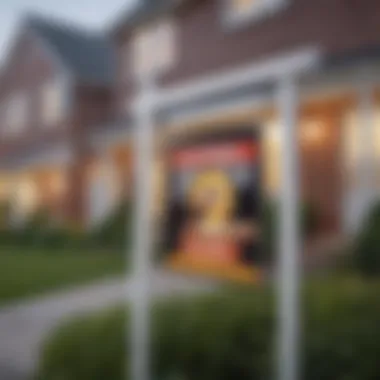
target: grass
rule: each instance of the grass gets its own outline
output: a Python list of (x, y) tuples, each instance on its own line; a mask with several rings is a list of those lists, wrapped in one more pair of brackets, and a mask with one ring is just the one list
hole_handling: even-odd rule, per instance
[(31, 296), (39, 295), (56, 290), (78, 285), (89, 283), (106, 277), (122, 275), (126, 269), (126, 263), (123, 255), (114, 253), (80, 252), (71, 251), (69, 252), (52, 252), (41, 249), (37, 250), (17, 249), (0, 249), (0, 306), (10, 302)]

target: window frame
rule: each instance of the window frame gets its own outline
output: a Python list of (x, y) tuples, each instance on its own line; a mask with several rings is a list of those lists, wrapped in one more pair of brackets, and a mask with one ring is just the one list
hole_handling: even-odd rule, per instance
[[(165, 19), (145, 25), (138, 29), (136, 31), (132, 38), (130, 60), (132, 62), (129, 67), (134, 77), (140, 78), (146, 76), (159, 76), (164, 74), (174, 67), (178, 63), (179, 37), (178, 27), (176, 21), (171, 18), (165, 18)], [(160, 37), (165, 37), (165, 33), (170, 42), (165, 41), (163, 42), (170, 56), (166, 57), (153, 57), (153, 60), (159, 61), (156, 67), (152, 66), (146, 70), (141, 70), (141, 67), (149, 66), (146, 64), (141, 64), (141, 60), (145, 51), (157, 51), (156, 46), (161, 46)], [(146, 45), (145, 48), (139, 40), (145, 40)], [(123, 66), (127, 66), (125, 62)]]
[(233, 6), (233, 0), (222, 0), (223, 4), (223, 19), (224, 23), (228, 28), (232, 28), (241, 27), (251, 23), (260, 21), (283, 9), (287, 5), (289, 4), (290, 0), (256, 0), (258, 4), (253, 4), (249, 10), (245, 12), (239, 12), (234, 11)]
[(29, 107), (28, 97), (26, 93), (21, 91), (11, 94), (10, 96), (6, 101), (4, 113), (4, 127), (2, 131), (5, 136), (9, 137), (14, 137), (19, 135), (25, 131), (27, 124), (28, 115)]
[[(64, 86), (60, 78), (52, 78), (42, 83), (40, 95), (39, 120), (43, 129), (55, 129), (61, 123), (64, 118), (65, 110), (65, 95)], [(50, 106), (53, 104), (46, 102), (50, 91), (55, 91), (54, 97), (59, 101), (59, 110), (56, 103), (53, 107), (56, 107), (55, 113), (60, 113), (53, 116), (47, 114), (53, 112), (50, 110), (48, 110), (48, 106), (52, 107)]]

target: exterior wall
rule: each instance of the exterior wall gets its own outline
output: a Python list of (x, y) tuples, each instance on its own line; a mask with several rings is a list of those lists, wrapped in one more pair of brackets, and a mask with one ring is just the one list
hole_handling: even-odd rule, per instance
[[(66, 71), (62, 71), (61, 65), (51, 53), (33, 34), (27, 31), (23, 31), (16, 40), (16, 44), (9, 54), (8, 62), (2, 73), (0, 87), (0, 129), (2, 133), (7, 127), (5, 121), (6, 101), (14, 93), (20, 91), (28, 96), (28, 121), (21, 132), (14, 136), (0, 137), (0, 164), (8, 167), (13, 161), (30, 154), (39, 153), (45, 149), (61, 144), (66, 144), (68, 148), (73, 154), (73, 160), (67, 170), (67, 191), (63, 196), (63, 203), (54, 207), (59, 214), (62, 210), (68, 220), (80, 224), (84, 217), (84, 194), (88, 161), (92, 155), (89, 142), (90, 127), (96, 127), (113, 116), (112, 89), (102, 87), (86, 86), (68, 82), (70, 87), (64, 99), (66, 113), (61, 125), (45, 128), (41, 124), (41, 96), (38, 96), (43, 85), (53, 79), (65, 77)], [(50, 162), (42, 163), (37, 166), (26, 170), (43, 169), (50, 166)], [(20, 171), (26, 168), (10, 165), (9, 171)]]
[[(339, 112), (325, 112), (308, 119), (303, 124), (301, 121), (301, 132), (300, 153), (302, 197), (315, 206), (319, 220), (319, 228), (323, 231), (340, 231), (341, 225), (343, 187), (342, 132), (342, 122), (344, 114)], [(307, 128), (320, 128), (319, 136), (308, 136), (312, 131), (308, 132)]]
[[(62, 74), (42, 46), (35, 38), (32, 33), (24, 31), (16, 42), (14, 48), (10, 51), (7, 62), (4, 68), (1, 76), (0, 93), (0, 114), (1, 125), (0, 127), (2, 134), (0, 146), (0, 150), (3, 154), (5, 151), (10, 152), (22, 145), (24, 146), (45, 138), (51, 134), (55, 135), (64, 128), (59, 128), (61, 127), (48, 129), (41, 127), (42, 99), (40, 95), (43, 84)], [(20, 92), (26, 96), (27, 100), (27, 111), (28, 113), (27, 122), (20, 134), (13, 136), (8, 136), (6, 132), (7, 127), (5, 118), (5, 114), (7, 107), (7, 100), (15, 93)]]
[(128, 116), (130, 113), (129, 105), (135, 93), (136, 87), (134, 82), (135, 78), (133, 76), (131, 64), (132, 60), (131, 41), (131, 33), (129, 32), (116, 37), (116, 61), (117, 73), (116, 71), (117, 82), (115, 86), (115, 91), (114, 106), (115, 114), (119, 117)]
[(313, 46), (321, 47), (325, 53), (338, 53), (348, 50), (366, 47), (380, 44), (380, 36), (378, 32), (378, 26), (380, 19), (377, 0), (352, 0), (348, 1), (334, 0), (320, 0), (316, 1), (298, 0), (289, 0), (284, 9), (262, 19), (246, 22), (244, 26), (233, 28), (227, 26), (223, 21), (223, 0), (205, 0), (190, 2), (175, 19), (177, 26), (178, 63), (165, 78), (164, 83), (173, 83), (209, 73), (216, 70), (223, 70), (253, 62), (258, 59), (304, 47)]
[(113, 104), (112, 89), (102, 87), (96, 88), (90, 86), (76, 85), (73, 100), (72, 121), (69, 128), (69, 139), (74, 155), (73, 161), (68, 170), (68, 178), (69, 188), (67, 193), (66, 214), (68, 220), (83, 225), (86, 218), (86, 193), (88, 178), (88, 172), (95, 154), (92, 150), (89, 137), (91, 133), (91, 127), (97, 127), (106, 122), (112, 117), (113, 111)]

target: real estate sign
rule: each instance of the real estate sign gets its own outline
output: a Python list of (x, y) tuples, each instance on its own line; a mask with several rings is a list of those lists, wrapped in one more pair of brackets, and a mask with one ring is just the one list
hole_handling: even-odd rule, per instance
[(246, 281), (255, 281), (258, 275), (257, 263), (260, 253), (260, 232), (261, 228), (260, 211), (260, 153), (259, 137), (251, 131), (247, 132), (222, 134), (190, 140), (183, 144), (179, 143), (169, 151), (168, 162), (170, 173), (168, 218), (166, 236), (167, 261), (172, 268), (192, 271)]

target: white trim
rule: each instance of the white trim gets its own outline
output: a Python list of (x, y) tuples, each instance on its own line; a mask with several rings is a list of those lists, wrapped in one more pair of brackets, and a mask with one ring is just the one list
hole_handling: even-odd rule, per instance
[[(305, 48), (292, 53), (275, 56), (269, 59), (262, 60), (257, 63), (243, 66), (239, 68), (221, 71), (213, 74), (204, 75), (194, 80), (185, 81), (181, 83), (159, 89), (159, 96), (156, 97), (155, 107), (158, 109), (165, 106), (174, 105), (204, 96), (211, 96), (227, 90), (236, 89), (243, 85), (264, 83), (268, 81), (275, 82), (284, 76), (296, 73), (301, 74), (310, 70), (317, 68), (321, 58), (321, 54), (318, 48)], [(145, 105), (135, 102), (132, 106), (137, 107)]]
[(264, 108), (268, 105), (273, 104), (274, 98), (273, 96), (266, 96), (255, 95), (251, 96), (247, 96), (240, 100), (236, 101), (231, 101), (227, 103), (219, 104), (214, 106), (210, 106), (207, 110), (203, 111), (192, 111), (184, 112), (177, 116), (170, 118), (170, 122), (163, 124), (169, 126), (178, 124), (195, 123), (200, 122), (203, 120), (217, 116), (222, 116), (234, 112), (242, 112), (247, 111), (254, 112)]
[[(309, 48), (290, 54), (283, 55), (238, 68), (221, 71), (211, 75), (206, 75), (164, 88), (158, 88), (156, 91), (157, 95), (153, 106), (157, 109), (192, 100), (204, 96), (214, 95), (227, 90), (251, 83), (277, 80), (283, 76), (292, 74), (294, 72), (304, 72), (316, 68), (321, 58), (321, 55), (318, 49)], [(273, 97), (259, 96), (252, 95), (238, 101), (234, 101), (228, 104), (212, 106), (207, 110), (203, 112), (195, 111), (186, 112), (169, 122), (170, 125), (181, 122), (193, 120), (199, 118), (210, 116), (220, 111), (227, 112), (237, 109), (243, 109), (251, 107), (258, 108), (271, 104)], [(99, 148), (112, 143), (120, 134), (116, 132), (114, 137), (112, 132), (109, 133), (105, 132), (101, 138), (93, 137), (93, 145)], [(141, 103), (141, 97), (131, 103), (131, 110), (137, 112), (139, 107), (145, 107), (145, 104)], [(123, 130), (122, 135), (126, 137), (127, 141), (130, 137), (130, 133)], [(109, 138), (102, 137), (109, 136)]]

